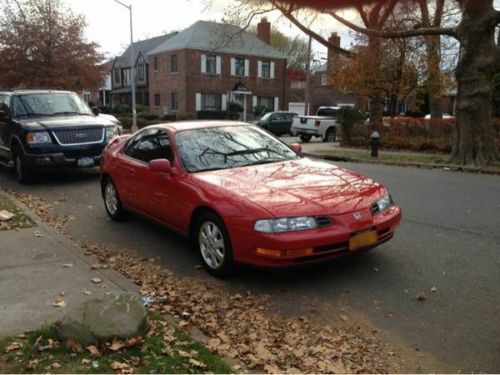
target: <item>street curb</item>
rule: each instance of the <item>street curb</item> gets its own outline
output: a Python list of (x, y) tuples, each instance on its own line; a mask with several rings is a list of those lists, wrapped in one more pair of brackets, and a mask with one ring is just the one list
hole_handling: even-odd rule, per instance
[(414, 162), (396, 162), (376, 160), (362, 160), (349, 157), (345, 157), (321, 154), (304, 152), (301, 155), (317, 159), (332, 161), (348, 162), (364, 164), (375, 164), (391, 166), (408, 167), (423, 169), (439, 169), (447, 171), (458, 172), (492, 175), (500, 175), (500, 170), (462, 166), (449, 164), (422, 163)]
[[(10, 200), (35, 222), (39, 229), (44, 232), (47, 237), (57, 243), (61, 244), (66, 250), (89, 266), (90, 269), (95, 262), (91, 256), (84, 255), (83, 250), (78, 244), (46, 223), (34, 212), (22, 202), (13, 196), (4, 191), (0, 190), (0, 194)], [(138, 294), (140, 289), (135, 284), (113, 269), (98, 269), (93, 271), (101, 275), (112, 283), (124, 292)]]

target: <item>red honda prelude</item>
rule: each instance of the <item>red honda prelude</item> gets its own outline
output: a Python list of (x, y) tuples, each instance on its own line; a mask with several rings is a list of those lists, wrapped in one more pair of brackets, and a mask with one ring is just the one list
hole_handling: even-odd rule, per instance
[(226, 276), (232, 272), (237, 262), (267, 267), (290, 266), (319, 262), (375, 247), (391, 239), (400, 222), (401, 211), (385, 187), (369, 178), (325, 162), (302, 157), (300, 145), (289, 146), (260, 128), (243, 123), (219, 121), (197, 122), (172, 123), (149, 126), (130, 136), (117, 137), (104, 149), (101, 160), (102, 192), (106, 209), (111, 219), (120, 220), (127, 210), (135, 211), (191, 238), (205, 268), (214, 276)]

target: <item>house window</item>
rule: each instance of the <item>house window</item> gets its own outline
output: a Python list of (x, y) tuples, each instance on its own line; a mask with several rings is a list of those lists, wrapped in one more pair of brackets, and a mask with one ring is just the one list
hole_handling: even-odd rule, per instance
[(171, 55), (170, 60), (171, 64), (170, 65), (170, 72), (172, 73), (176, 73), (178, 68), (177, 65), (177, 56), (178, 55), (175, 54)]
[(262, 61), (262, 78), (271, 78), (271, 62), (269, 61)]
[(238, 76), (245, 76), (245, 59), (239, 58), (235, 58), (235, 75)]
[(137, 67), (137, 77), (138, 79), (142, 84), (145, 80), (145, 65), (146, 64), (142, 63)]
[(154, 58), (154, 71), (157, 71), (158, 69), (158, 58), (156, 55)]
[(178, 110), (178, 94), (176, 93), (171, 93), (171, 110)]
[(122, 73), (123, 75), (123, 86), (131, 86), (131, 69), (129, 68), (125, 68), (127, 69), (123, 69)]
[(328, 82), (327, 78), (327, 74), (322, 74), (321, 77), (321, 86), (327, 86)]
[(161, 95), (159, 94), (155, 94), (154, 98), (155, 106), (161, 106)]
[(221, 99), (221, 95), (219, 94), (202, 94), (201, 107), (202, 110), (213, 111), (220, 111), (222, 107), (221, 104), (222, 100)]
[(257, 98), (257, 105), (259, 106), (263, 106), (267, 109), (265, 110), (274, 111), (274, 97), (260, 96), (258, 97)]
[(216, 74), (217, 72), (217, 59), (215, 55), (207, 55), (206, 58), (206, 73), (211, 74)]

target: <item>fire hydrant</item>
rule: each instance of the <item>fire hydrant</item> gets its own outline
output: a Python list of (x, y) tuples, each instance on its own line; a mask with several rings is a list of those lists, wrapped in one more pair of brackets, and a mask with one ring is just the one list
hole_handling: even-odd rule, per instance
[(370, 136), (369, 138), (370, 138), (369, 142), (371, 147), (371, 157), (378, 158), (378, 151), (380, 139), (381, 137), (379, 133), (375, 130)]

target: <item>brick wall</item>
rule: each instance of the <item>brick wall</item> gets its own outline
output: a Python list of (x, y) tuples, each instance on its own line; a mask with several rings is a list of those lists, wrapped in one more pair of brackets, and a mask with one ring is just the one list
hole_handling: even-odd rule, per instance
[[(206, 74), (201, 72), (201, 54), (211, 54), (205, 51), (183, 49), (178, 51), (164, 53), (156, 55), (158, 59), (158, 70), (154, 72), (153, 63), (154, 55), (149, 56), (150, 76), (150, 97), (151, 111), (159, 115), (165, 114), (165, 108), (171, 108), (171, 93), (175, 91), (178, 95), (178, 112), (196, 113), (196, 93), (217, 94), (227, 94), (240, 80), (252, 94), (246, 96), (247, 120), (251, 117), (252, 109), (252, 96), (270, 96), (279, 98), (279, 108), (283, 110), (286, 106), (284, 95), (285, 60), (245, 56), (241, 55), (215, 53), (221, 57), (221, 74)], [(249, 77), (239, 77), (231, 76), (231, 57), (249, 59)], [(258, 60), (265, 60), (274, 62), (275, 70), (274, 79), (268, 79), (258, 78)], [(170, 58), (171, 54), (177, 54), (178, 70), (176, 74), (170, 74)], [(155, 94), (161, 94), (161, 106), (155, 106)]]

